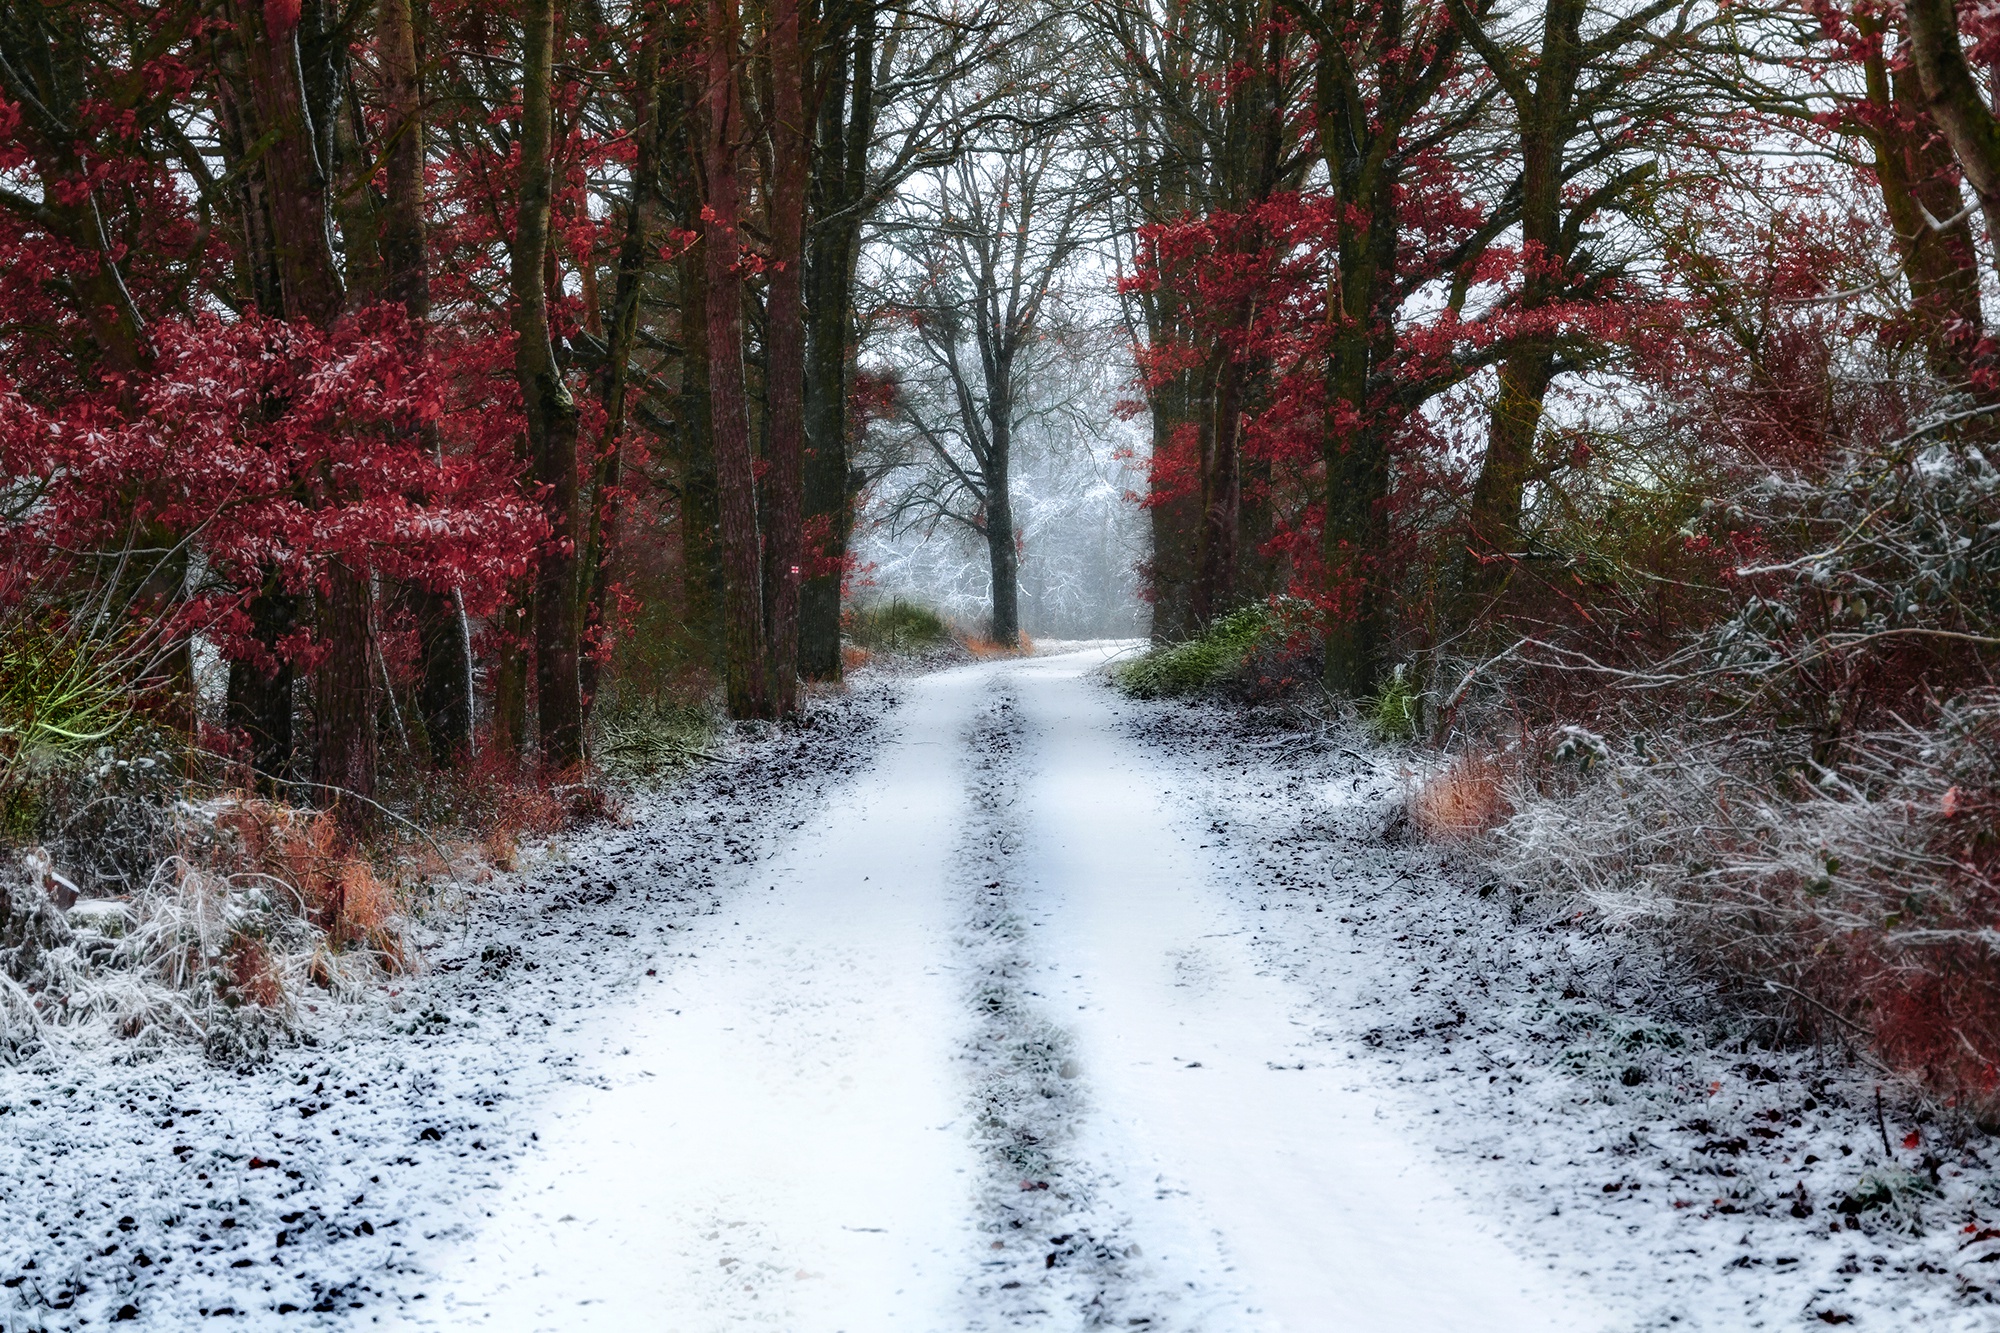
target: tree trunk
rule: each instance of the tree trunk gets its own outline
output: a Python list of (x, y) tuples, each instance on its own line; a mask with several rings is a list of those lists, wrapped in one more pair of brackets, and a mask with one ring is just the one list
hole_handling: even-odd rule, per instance
[(708, 388), (705, 253), (691, 253), (681, 259), (680, 315), (683, 344), (679, 471), (680, 529), (685, 622), (691, 635), (702, 648), (708, 665), (720, 675), (726, 673), (726, 649), (722, 627), (723, 591), (718, 487), (713, 450), (713, 425)]
[[(1322, 551), (1330, 608), (1325, 631), (1325, 685), (1334, 693), (1357, 699), (1372, 694), (1378, 683), (1385, 640), (1388, 599), (1383, 566), (1387, 543), (1388, 449), (1392, 425), (1370, 393), (1374, 370), (1394, 352), (1393, 282), (1399, 222), (1394, 171), (1384, 158), (1343, 153), (1339, 147), (1355, 138), (1330, 122), (1354, 103), (1341, 95), (1334, 62), (1322, 55), (1319, 88), (1322, 145), (1332, 145), (1328, 170), (1342, 209), (1335, 234), (1339, 265), (1329, 301), (1335, 308), (1337, 322), (1327, 360), (1325, 398), (1329, 419), (1321, 434), (1326, 491)], [(1358, 424), (1338, 426), (1344, 416)]]
[(375, 667), (369, 623), (372, 593), (367, 575), (336, 559), (330, 563), (318, 608), (318, 625), (327, 652), (314, 671), (313, 698), (316, 797), (334, 804), (346, 826), (360, 832), (372, 831), (378, 820), (373, 802), (376, 766)]
[(802, 303), (803, 232), (808, 163), (803, 83), (804, 67), (798, 0), (771, 0), (769, 43), (772, 74), (772, 177), (769, 194), (772, 269), (769, 278), (766, 318), (766, 389), (769, 433), (766, 453), (769, 508), (766, 545), (771, 706), (778, 716), (791, 716), (797, 709), (801, 565), (804, 558), (802, 535), (804, 347), (804, 313)]
[[(271, 219), (274, 262), (284, 317), (306, 319), (323, 328), (331, 325), (342, 309), (345, 295), (334, 259), (326, 206), (329, 168), (320, 151), (317, 130), (305, 101), (305, 81), (299, 53), (298, 9), (287, 12), (283, 6), (246, 3), (235, 8), (258, 137), (270, 136), (257, 167), (265, 182), (265, 202)], [(281, 22), (284, 26), (267, 26), (267, 20)]]
[(1011, 431), (1013, 415), (1009, 360), (995, 358), (988, 383), (988, 430), (990, 445), (981, 479), (985, 489), (984, 532), (988, 543), (991, 578), (991, 637), (996, 644), (1011, 649), (1019, 646), (1018, 579), (1019, 557), (1011, 506)]
[(1019, 647), (1018, 578), (1018, 554), (1009, 500), (1003, 487), (992, 492), (987, 510), (986, 530), (991, 578), (991, 637), (996, 644), (1008, 648)]
[[(1330, 609), (1325, 632), (1325, 684), (1330, 691), (1355, 700), (1373, 693), (1379, 676), (1385, 606), (1379, 566), (1385, 537), (1382, 508), (1387, 495), (1388, 465), (1383, 428), (1372, 421), (1346, 433), (1327, 430), (1321, 440), (1326, 482), (1325, 519), (1322, 540)], [(1368, 356), (1364, 336), (1357, 334), (1342, 337), (1343, 348), (1332, 357), (1325, 397), (1330, 404), (1366, 402)]]
[(813, 575), (802, 582), (800, 605), (800, 671), (808, 679), (837, 680), (841, 676), (840, 633), (841, 601), (852, 524), (854, 491), (848, 452), (849, 402), (857, 336), (851, 312), (854, 275), (864, 214), (867, 152), (874, 124), (873, 66), (876, 51), (873, 2), (855, 6), (855, 29), (841, 43), (822, 33), (822, 47), (833, 47), (820, 97), (812, 202), (814, 224), (809, 235), (805, 273), (807, 337), (804, 397), (803, 531)]
[[(284, 316), (328, 328), (338, 319), (346, 300), (329, 229), (328, 195), (339, 79), (338, 53), (328, 42), (321, 11), (244, 3), (236, 8), (251, 109), (258, 134), (268, 142), (256, 168), (263, 180), (275, 269)], [(348, 827), (364, 830), (373, 824), (376, 750), (371, 639), (372, 580), (368, 571), (337, 559), (329, 563), (318, 605), (317, 633), (326, 656), (313, 674), (316, 796), (330, 801)], [(314, 16), (311, 62), (302, 53), (301, 12)], [(319, 502), (336, 506), (342, 497), (328, 492)]]
[[(1506, 587), (1523, 550), (1522, 511), (1525, 489), (1535, 466), (1534, 451), (1546, 395), (1555, 374), (1555, 349), (1545, 341), (1521, 344), (1501, 365), (1496, 396), (1490, 408), (1487, 447), (1469, 504), (1467, 541), (1461, 560), (1452, 622), (1463, 628), (1489, 612)], [(1562, 168), (1565, 149), (1574, 129), (1574, 86), (1580, 61), (1579, 28), (1585, 8), (1581, 0), (1549, 0), (1544, 11), (1540, 57), (1532, 70), (1520, 73), (1519, 131), (1521, 220), (1526, 271), (1519, 303), (1523, 310), (1541, 309), (1564, 295), (1573, 248), (1563, 240)]]
[[(1866, 98), (1875, 113), (1863, 130), (1873, 150), (1874, 168), (1886, 211), (1895, 235), (1932, 372), (1952, 383), (1968, 376), (1967, 350), (1977, 345), (1983, 332), (1978, 251), (1949, 145), (1937, 131), (1924, 108), (1925, 96), (1914, 69), (1891, 72), (1878, 44), (1865, 57)], [(1857, 14), (1856, 23), (1862, 34), (1879, 39), (1884, 34), (1880, 23)]]
[(1985, 215), (1996, 267), (2000, 267), (2000, 124), (1971, 71), (1964, 52), (1954, 0), (1909, 0), (1905, 7), (1912, 39), (1913, 62), (1923, 85), (1932, 119), (1942, 130)]
[[(1192, 612), (1203, 627), (1239, 603), (1242, 502), (1242, 421), (1251, 366), (1245, 362), (1242, 345), (1257, 315), (1256, 297), (1247, 294), (1230, 314), (1231, 338), (1219, 339), (1213, 348), (1206, 406), (1212, 415), (1203, 425), (1202, 508)], [(1239, 123), (1248, 147), (1234, 156), (1244, 170), (1231, 184), (1246, 218), (1246, 231), (1232, 243), (1239, 256), (1256, 257), (1267, 248), (1262, 225), (1253, 214), (1275, 191), (1284, 130), (1276, 74), (1283, 61), (1285, 28), (1272, 24), (1269, 0), (1260, 0), (1251, 22), (1236, 36), (1251, 69), (1238, 94), (1244, 104)]]
[[(424, 169), (426, 145), (420, 68), (417, 59), (413, 0), (377, 0), (377, 60), (386, 120), (383, 154), (386, 182), (380, 245), (383, 296), (403, 306), (412, 326), (415, 353), (424, 355), (430, 311)], [(419, 662), (418, 708), (432, 764), (453, 768), (470, 755), (472, 731), (471, 658), (465, 623), (453, 592), (418, 583), (407, 586), (406, 602), (416, 623)], [(442, 463), (441, 441), (431, 429), (426, 444)]]
[(799, 671), (810, 680), (837, 680), (841, 677), (840, 632), (841, 593), (848, 540), (852, 524), (850, 472), (846, 438), (852, 350), (849, 285), (853, 254), (844, 236), (816, 241), (806, 273), (808, 292), (805, 302), (808, 333), (804, 393), (805, 453), (802, 471), (802, 527), (807, 535), (811, 575), (800, 585)]
[(1213, 418), (1203, 431), (1201, 520), (1197, 544), (1198, 566), (1191, 607), (1197, 624), (1204, 626), (1231, 609), (1235, 601), (1241, 497), (1241, 456), (1239, 447), (1243, 366), (1228, 347), (1217, 346), (1212, 374), (1213, 388), (1209, 398)]
[[(584, 565), (587, 585), (583, 615), (584, 630), (594, 636), (603, 633), (605, 607), (620, 536), (619, 488), (623, 483), (624, 430), (627, 419), (631, 357), (639, 326), (639, 296), (649, 263), (648, 213), (659, 186), (662, 122), (660, 70), (670, 30), (668, 6), (657, 3), (648, 19), (635, 71), (635, 154), (623, 236), (619, 251), (611, 323), (606, 333), (607, 353), (602, 389), (605, 424), (593, 478)], [(600, 665), (595, 651), (580, 660), (581, 685), (586, 716), (599, 691)]]
[(533, 467), (550, 533), (537, 566), (534, 626), (540, 762), (545, 772), (567, 771), (582, 761), (583, 747), (578, 651), (577, 582), (577, 409), (556, 362), (549, 320), (545, 271), (553, 185), (550, 96), (555, 24), (553, 0), (526, 0), (523, 16), (523, 108), (519, 141), (520, 179), (511, 272), (514, 299), (515, 367), (522, 394)]
[(1499, 372), (1497, 393), (1489, 415), (1487, 446), (1471, 497), (1468, 515), (1468, 542), (1462, 562), (1458, 594), (1462, 602), (1454, 621), (1461, 626), (1472, 624), (1491, 609), (1508, 584), (1524, 545), (1521, 521), (1526, 486), (1534, 466), (1534, 450), (1546, 393), (1553, 378), (1553, 355), (1543, 347), (1527, 347), (1504, 361)]
[(529, 713), (530, 646), (534, 595), (532, 579), (518, 582), (511, 598), (497, 618), (493, 692), (492, 749), (505, 768), (517, 768), (526, 750)]
[(733, 718), (765, 718), (772, 714), (767, 680), (755, 479), (750, 447), (744, 360), (744, 286), (739, 265), (741, 113), (738, 87), (739, 27), (735, 0), (709, 0), (707, 10), (704, 168), (708, 205), (703, 215), (710, 410), (719, 492), (725, 601), (728, 710)]
[[(1152, 458), (1148, 479), (1148, 513), (1152, 550), (1144, 568), (1152, 607), (1151, 640), (1159, 646), (1184, 642), (1199, 631), (1193, 595), (1199, 567), (1198, 539), (1203, 517), (1200, 494), (1177, 494), (1164, 478), (1163, 463), (1176, 447), (1177, 434), (1185, 428), (1203, 429), (1195, 420), (1198, 404), (1191, 371), (1183, 371), (1167, 383), (1151, 387), (1149, 394)], [(1148, 344), (1160, 347), (1183, 333), (1155, 300), (1146, 308)]]
[(255, 788), (269, 796), (282, 796), (294, 757), (294, 667), (274, 653), (273, 648), (296, 629), (298, 598), (283, 590), (274, 573), (247, 607), (253, 636), (271, 658), (268, 671), (241, 657), (230, 661), (226, 712), (230, 726), (246, 734)]

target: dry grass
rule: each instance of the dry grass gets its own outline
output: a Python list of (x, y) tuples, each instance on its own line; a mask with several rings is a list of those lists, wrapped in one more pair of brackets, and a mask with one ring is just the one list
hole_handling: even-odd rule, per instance
[(375, 951), (391, 970), (407, 970), (415, 958), (401, 928), (402, 908), (395, 886), (380, 879), (373, 865), (343, 834), (332, 813), (303, 811), (280, 803), (250, 798), (236, 798), (224, 803), (212, 823), (225, 837), (216, 849), (227, 873), (263, 877), (293, 894), (300, 911), (335, 946), (363, 947)]
[(1507, 772), (1492, 756), (1458, 755), (1444, 769), (1421, 780), (1407, 798), (1412, 821), (1425, 837), (1442, 842), (1460, 842), (1475, 838), (1499, 826), (1512, 813), (1507, 794)]
[(983, 660), (1012, 657), (1027, 657), (1034, 653), (1034, 645), (1029, 636), (1023, 633), (1018, 635), (1018, 646), (1009, 647), (974, 633), (964, 633), (959, 636), (961, 643), (974, 657)]

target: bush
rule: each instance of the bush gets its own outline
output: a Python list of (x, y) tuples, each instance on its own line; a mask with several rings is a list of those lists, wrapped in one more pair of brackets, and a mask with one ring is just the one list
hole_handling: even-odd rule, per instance
[(623, 705), (595, 719), (597, 735), (593, 752), (599, 766), (613, 780), (644, 783), (680, 770), (693, 760), (706, 755), (719, 725), (716, 715), (707, 704), (667, 699), (647, 698)]
[(1493, 835), (1497, 867), (1515, 883), (1579, 896), (1615, 927), (1650, 934), (1693, 958), (1744, 1006), (1766, 1013), (1781, 1032), (1865, 1042), (1884, 1061), (1989, 1124), (2000, 1122), (2000, 931), (2000, 841), (1991, 833), (2000, 815), (2000, 694), (1984, 690), (1943, 707), (1937, 725), (1849, 738), (1839, 767), (1805, 765), (1787, 772), (1765, 772), (1741, 743), (1690, 729), (1626, 747), (1570, 726), (1537, 766), (1506, 783), (1511, 814)]
[(1213, 622), (1201, 636), (1181, 644), (1158, 649), (1114, 669), (1113, 680), (1125, 693), (1144, 699), (1184, 696), (1216, 689), (1240, 676), (1258, 649), (1280, 638), (1282, 631), (1277, 611), (1268, 604), (1247, 606)]
[(1369, 703), (1364, 716), (1369, 729), (1380, 740), (1391, 742), (1410, 741), (1416, 734), (1420, 697), (1412, 685), (1406, 667), (1398, 665), (1375, 699)]
[(919, 653), (940, 647), (952, 641), (952, 633), (946, 622), (930, 609), (897, 598), (885, 604), (850, 606), (843, 616), (843, 634), (850, 642), (871, 652), (902, 653)]

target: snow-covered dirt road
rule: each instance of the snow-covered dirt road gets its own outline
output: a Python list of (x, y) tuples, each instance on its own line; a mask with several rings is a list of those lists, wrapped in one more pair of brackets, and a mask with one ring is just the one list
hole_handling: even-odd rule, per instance
[(1549, 903), (1442, 874), (1433, 854), (1396, 836), (1397, 760), (1327, 733), (1261, 732), (1238, 711), (1122, 700), (1098, 674), (1109, 647), (878, 682), (818, 707), (807, 729), (741, 741), (737, 757), (619, 827), (583, 834), (469, 903), (413, 989), (249, 1070), (218, 1070), (191, 1053), (79, 1045), (0, 1072), (0, 1333), (101, 1325), (640, 1331), (647, 1333), (1062, 1333), (1100, 1326), (1205, 1333), (1871, 1328), (1990, 1329), (2000, 1201), (1983, 1147), (1918, 1119), (1879, 1121), (1857, 1083), (1799, 1053), (1753, 1051), (1712, 1022), (1671, 970)]
[[(1327, 1065), (1302, 1043), (1302, 997), (1256, 966), (1237, 907), (1208, 884), (1159, 795), (1161, 772), (1118, 732), (1105, 690), (1083, 674), (1100, 659), (1080, 654), (929, 676), (914, 685), (878, 767), (758, 872), (769, 885), (707, 923), (676, 974), (592, 1020), (616, 1050), (548, 1111), (538, 1150), (471, 1237), (441, 1256), (429, 1321), (441, 1327), (704, 1330), (734, 1328), (955, 1333), (1004, 1320), (1060, 1329), (1097, 1316), (1122, 1326), (1213, 1329), (1548, 1330), (1611, 1327), (1588, 1297), (1508, 1250), (1398, 1128), (1354, 1069)], [(1007, 1112), (1039, 1094), (1035, 1056), (1062, 1050), (1053, 1073), (1072, 1112), (1036, 1127), (1055, 1179), (1027, 1178), (978, 1116), (981, 1095)], [(1014, 935), (1023, 967), (994, 969), (974, 921), (984, 905)], [(982, 1198), (1060, 1193), (1035, 1222), (982, 1205)], [(1099, 1223), (1086, 1250), (1063, 1217), (1080, 1189)], [(981, 1051), (980, 1006), (1015, 1020)], [(995, 769), (1006, 769), (1007, 800), (993, 801)]]

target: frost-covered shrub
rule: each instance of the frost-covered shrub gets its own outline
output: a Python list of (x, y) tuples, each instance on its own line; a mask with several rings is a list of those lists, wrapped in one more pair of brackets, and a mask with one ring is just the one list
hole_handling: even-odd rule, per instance
[(399, 902), (365, 860), (346, 850), (329, 815), (235, 797), (172, 807), (172, 830), (178, 846), (126, 895), (76, 898), (75, 888), (40, 849), (6, 860), (0, 875), (0, 1050), (15, 1051), (96, 1034), (141, 1042), (194, 1041), (222, 1062), (252, 1059), (303, 1031), (302, 996), (355, 999), (369, 980), (412, 964)]
[(1848, 739), (1838, 766), (1809, 764), (1772, 774), (1739, 741), (1690, 730), (1623, 747), (1573, 728), (1508, 785), (1513, 814), (1491, 836), (1494, 858), (1501, 871), (1523, 886), (1579, 896), (1617, 927), (1653, 933), (1708, 965), (1738, 996), (1791, 1025), (1871, 1045), (1881, 1059), (1989, 1119), (2000, 1118), (2000, 831), (2000, 693), (1981, 692), (1956, 700), (1927, 728), (1905, 727)]

